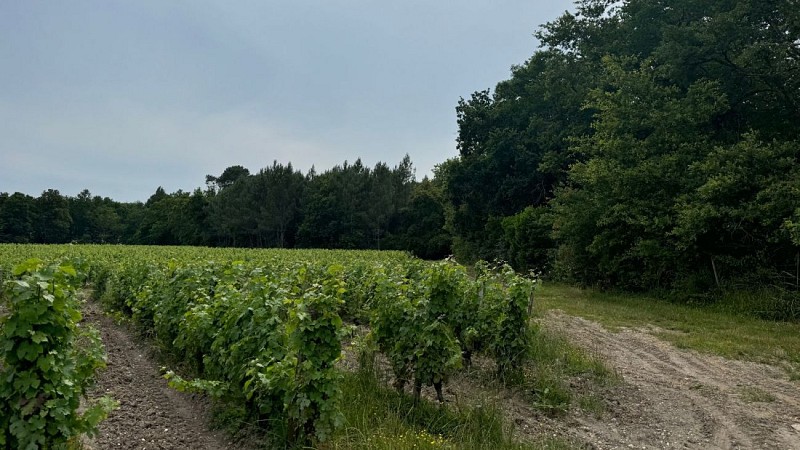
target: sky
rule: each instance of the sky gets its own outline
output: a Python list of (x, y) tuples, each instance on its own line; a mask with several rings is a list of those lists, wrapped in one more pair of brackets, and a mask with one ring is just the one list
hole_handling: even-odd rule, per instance
[(306, 172), (314, 165), (318, 172), (358, 158), (371, 167), (380, 160), (394, 166), (408, 153), (419, 178), (430, 176), (435, 165), (457, 155), (455, 106), (460, 99), (510, 77), (510, 66), (524, 63), (539, 47), (533, 35), (539, 26), (574, 8), (571, 0), (538, 1), (522, 0), (446, 0), (442, 1), (310, 0), (215, 1), (209, 0), (0, 1), (0, 192), (21, 192), (38, 197), (45, 189), (57, 189), (64, 195), (76, 196), (82, 189), (120, 201), (145, 201), (160, 185), (168, 192), (204, 187), (206, 174), (218, 175), (231, 165), (243, 165), (254, 173), (276, 160)]

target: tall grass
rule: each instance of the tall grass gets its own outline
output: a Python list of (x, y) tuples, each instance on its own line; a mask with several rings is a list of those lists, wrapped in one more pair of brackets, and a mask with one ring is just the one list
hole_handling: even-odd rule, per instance
[(572, 344), (563, 336), (540, 326), (534, 325), (530, 351), (530, 361), (526, 369), (522, 387), (532, 399), (535, 407), (554, 414), (564, 412), (575, 402), (580, 408), (599, 415), (604, 411), (598, 388), (618, 383), (622, 379), (606, 366), (599, 355), (592, 355), (585, 350)]
[(500, 450), (535, 449), (563, 449), (574, 448), (570, 442), (555, 438), (544, 438), (535, 442), (523, 442), (515, 438), (513, 431), (498, 408), (491, 403), (477, 404), (449, 404), (442, 406), (423, 400), (415, 406), (411, 397), (385, 386), (369, 367), (363, 367), (357, 371), (346, 374), (342, 385), (343, 393), (342, 411), (346, 419), (346, 425), (330, 444), (333, 449), (384, 449), (389, 450), (418, 449), (496, 449)]
[(757, 289), (727, 290), (712, 298), (709, 308), (730, 314), (742, 315), (766, 320), (777, 321), (800, 322), (800, 292), (782, 288), (769, 287)]

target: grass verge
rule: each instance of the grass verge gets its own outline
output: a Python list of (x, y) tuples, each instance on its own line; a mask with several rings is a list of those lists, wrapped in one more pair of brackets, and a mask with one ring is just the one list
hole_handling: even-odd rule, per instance
[(619, 374), (608, 368), (601, 357), (571, 343), (559, 333), (541, 326), (538, 321), (532, 325), (529, 355), (521, 371), (503, 381), (498, 378), (494, 364), (488, 360), (483, 360), (464, 371), (459, 377), (465, 377), (496, 397), (510, 394), (516, 395), (537, 411), (549, 416), (559, 416), (576, 406), (580, 409), (599, 418), (604, 414), (607, 389), (616, 385), (622, 380)]
[(573, 443), (557, 438), (545, 438), (533, 443), (516, 441), (511, 427), (505, 422), (499, 409), (491, 404), (451, 404), (440, 406), (424, 400), (414, 407), (411, 397), (384, 386), (370, 370), (363, 369), (346, 373), (342, 386), (343, 394), (342, 411), (346, 419), (346, 425), (327, 446), (333, 449), (496, 449), (500, 450), (523, 449), (574, 449)]
[(623, 327), (640, 328), (650, 328), (653, 334), (681, 348), (686, 348), (730, 358), (778, 365), (786, 369), (792, 379), (800, 379), (800, 324), (796, 323), (764, 320), (740, 313), (741, 309), (732, 308), (724, 301), (717, 305), (696, 305), (675, 303), (645, 295), (606, 293), (557, 284), (545, 284), (537, 292), (537, 307), (541, 312), (558, 308), (568, 314), (596, 321), (613, 330)]
[(565, 411), (573, 404), (577, 404), (580, 409), (598, 416), (602, 416), (604, 409), (602, 395), (599, 391), (602, 387), (617, 384), (622, 378), (605, 365), (599, 355), (593, 355), (572, 344), (564, 337), (537, 325), (533, 328), (533, 335), (530, 352), (530, 359), (526, 366), (522, 386), (532, 401), (534, 406), (543, 411), (557, 414)]

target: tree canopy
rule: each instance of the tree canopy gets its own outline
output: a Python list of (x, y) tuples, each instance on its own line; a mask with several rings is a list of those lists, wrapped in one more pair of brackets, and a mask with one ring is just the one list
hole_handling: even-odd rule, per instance
[(724, 1), (714, 2), (635, 0), (581, 0), (575, 13), (567, 13), (539, 29), (540, 50), (491, 91), (479, 91), (457, 105), (459, 157), (445, 165), (445, 193), (451, 207), (447, 221), (454, 238), (454, 250), (461, 259), (502, 258), (522, 267), (547, 268), (548, 254), (557, 274), (584, 283), (640, 289), (680, 287), (702, 290), (726, 282), (760, 281), (796, 283), (797, 239), (797, 208), (800, 203), (798, 126), (800, 117), (800, 10), (793, 1)]
[(319, 174), (314, 171), (304, 174), (292, 167), (275, 162), (253, 174), (242, 166), (230, 166), (219, 176), (206, 176), (206, 190), (167, 192), (159, 186), (145, 203), (121, 203), (83, 191), (74, 197), (65, 197), (55, 190), (46, 190), (38, 199), (18, 192), (12, 195), (0, 192), (0, 242), (34, 242), (41, 243), (72, 242), (259, 247), (308, 247), (407, 250), (425, 258), (443, 258), (450, 253), (450, 238), (444, 227), (444, 202), (439, 185), (429, 180), (415, 181), (412, 161), (407, 156), (395, 167), (379, 162), (371, 169), (358, 160), (352, 164), (345, 162)]

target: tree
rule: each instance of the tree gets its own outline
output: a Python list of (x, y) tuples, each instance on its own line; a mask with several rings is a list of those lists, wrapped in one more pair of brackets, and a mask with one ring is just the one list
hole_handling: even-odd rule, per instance
[[(796, 181), (797, 145), (798, 91), (798, 11), (787, 1), (661, 2), (638, 0), (605, 11), (595, 21), (566, 16), (546, 28), (545, 41), (588, 59), (601, 58), (604, 76), (591, 94), (588, 106), (596, 111), (592, 134), (576, 138), (575, 152), (584, 158), (570, 168), (568, 185), (559, 191), (555, 205), (560, 268), (582, 282), (640, 288), (684, 286), (690, 289), (706, 289), (728, 279), (754, 278), (764, 280), (767, 273), (775, 274), (791, 264), (796, 253), (791, 247), (784, 225), (799, 197), (789, 186)], [(602, 6), (602, 2), (583, 2)]]
[(586, 162), (576, 163), (570, 170), (570, 185), (561, 192), (556, 201), (556, 218), (557, 237), (562, 245), (562, 255), (581, 281), (634, 288), (651, 288), (667, 285), (675, 279), (678, 255), (669, 234), (675, 222), (675, 200), (694, 183), (686, 174), (686, 167), (704, 156), (710, 147), (713, 119), (725, 109), (725, 100), (715, 83), (699, 82), (685, 91), (673, 86), (660, 86), (646, 61), (640, 68), (635, 61), (606, 59), (606, 81), (612, 89), (593, 91), (590, 105), (598, 111), (594, 125), (595, 133), (578, 141), (577, 150), (588, 156)]
[(406, 205), (400, 208), (394, 226), (386, 240), (385, 248), (400, 249), (409, 251), (418, 257), (428, 259), (442, 259), (450, 254), (452, 238), (445, 228), (445, 203), (443, 197), (441, 184), (435, 179), (431, 180), (426, 177), (421, 182), (413, 184), (409, 200)]
[(70, 216), (72, 220), (71, 234), (72, 240), (83, 243), (93, 242), (91, 218), (92, 206), (92, 195), (88, 189), (84, 189), (75, 197), (69, 197), (67, 200), (69, 204)]
[(69, 241), (71, 237), (71, 232), (72, 220), (68, 200), (60, 194), (58, 190), (48, 189), (42, 193), (40, 197), (35, 200), (37, 220), (34, 232), (36, 242), (45, 243), (64, 243)]
[(17, 192), (4, 199), (0, 213), (0, 241), (4, 242), (19, 243), (28, 243), (34, 241), (34, 233), (35, 201), (33, 197)]
[(253, 206), (253, 181), (251, 176), (240, 176), (236, 181), (220, 190), (209, 202), (209, 208), (208, 219), (217, 241), (221, 246), (256, 246), (256, 240), (258, 232), (257, 213)]
[(106, 201), (96, 197), (98, 201), (94, 202), (94, 207), (91, 214), (91, 219), (93, 234), (93, 242), (100, 243), (119, 243), (123, 242), (122, 236), (123, 230), (123, 224), (116, 207), (115, 203), (109, 199)]
[(250, 173), (248, 169), (240, 165), (233, 166), (230, 166), (224, 170), (222, 174), (218, 177), (215, 177), (211, 175), (206, 175), (206, 182), (209, 187), (216, 190), (221, 190), (231, 186), (240, 179), (248, 177)]
[(207, 245), (210, 243), (211, 235), (208, 224), (209, 199), (201, 189), (197, 188), (191, 195), (186, 194), (181, 205), (180, 220), (176, 227), (176, 234), (178, 241), (181, 245)]
[(458, 140), (459, 158), (446, 162), (440, 172), (445, 178), (445, 195), (451, 206), (448, 225), (453, 235), (455, 255), (464, 260), (508, 258), (502, 220), (532, 206), (544, 205), (552, 197), (555, 187), (566, 178), (565, 170), (576, 159), (569, 147), (571, 137), (588, 133), (592, 112), (581, 107), (593, 84), (596, 68), (573, 55), (551, 49), (539, 52), (523, 65), (512, 68), (512, 78), (497, 84), (493, 97), (488, 90), (474, 93), (469, 100), (461, 99), (456, 109), (459, 128)]
[(548, 206), (528, 207), (514, 215), (505, 217), (501, 220), (504, 234), (504, 241), (507, 247), (504, 251), (508, 258), (508, 262), (520, 271), (533, 271), (539, 273), (549, 272), (554, 258), (555, 242), (552, 236), (553, 220), (553, 213)]
[[(452, 231), (454, 250), (461, 260), (497, 257), (510, 260), (519, 268), (538, 265), (532, 260), (555, 254), (555, 271), (584, 283), (640, 289), (694, 285), (698, 289), (749, 275), (763, 280), (766, 274), (785, 273), (798, 253), (792, 243), (797, 192), (792, 190), (798, 158), (800, 75), (800, 12), (791, 1), (728, 0), (715, 2), (636, 0), (583, 0), (576, 3), (576, 12), (562, 15), (536, 32), (543, 47), (492, 92), (484, 90), (457, 104), (459, 157), (444, 164), (440, 172), (448, 205), (447, 227)], [(547, 224), (553, 222), (554, 236), (547, 236)]]
[(367, 242), (371, 233), (367, 222), (366, 199), (370, 171), (359, 159), (351, 165), (347, 161), (324, 172), (307, 178), (307, 188), (303, 203), (303, 220), (298, 230), (298, 245), (304, 247), (333, 248), (368, 248)]
[(253, 195), (254, 207), (257, 212), (257, 226), (259, 233), (263, 235), (264, 245), (281, 248), (289, 246), (293, 243), (299, 221), (301, 203), (305, 186), (305, 179), (301, 172), (294, 170), (291, 164), (284, 166), (274, 161), (272, 166), (261, 170), (254, 178)]
[[(697, 186), (679, 198), (676, 206), (677, 218), (672, 234), (678, 239), (677, 247), (690, 256), (712, 276), (715, 285), (727, 279), (766, 279), (775, 284), (797, 287), (796, 259), (800, 246), (787, 226), (797, 214), (800, 203), (800, 167), (796, 142), (765, 142), (752, 133), (744, 136), (742, 141), (728, 146), (717, 146), (703, 159), (692, 164), (689, 171), (693, 178), (700, 180)], [(705, 283), (712, 284), (708, 276)]]

